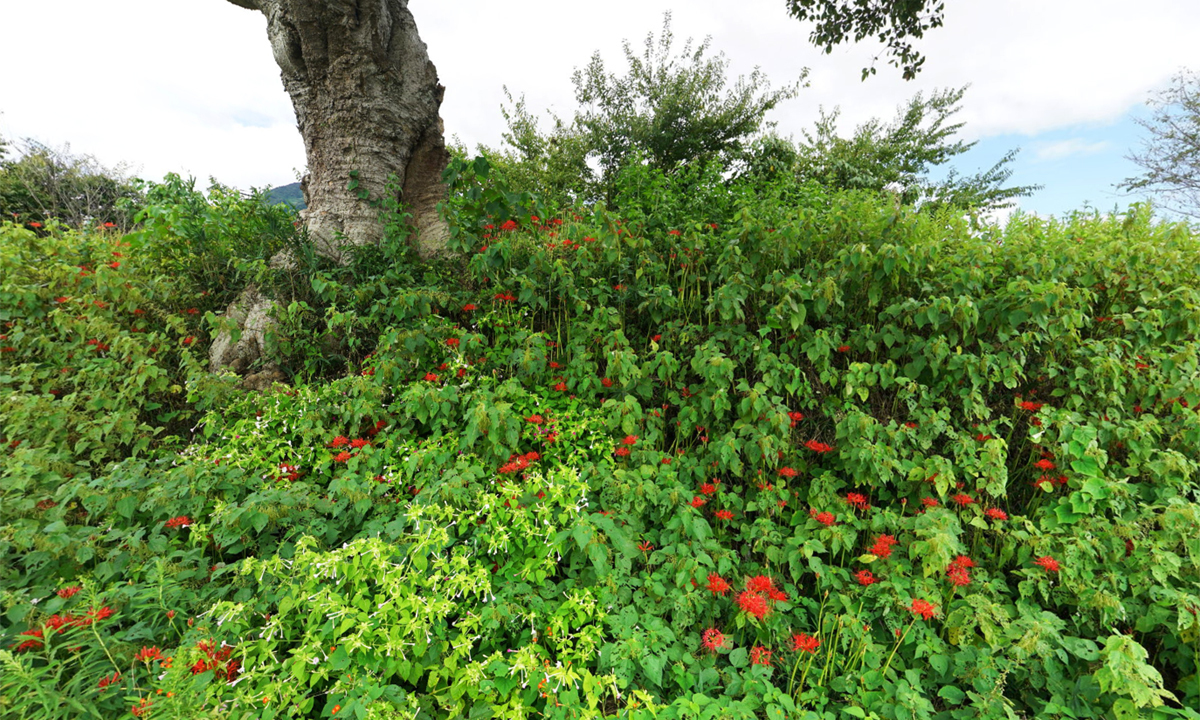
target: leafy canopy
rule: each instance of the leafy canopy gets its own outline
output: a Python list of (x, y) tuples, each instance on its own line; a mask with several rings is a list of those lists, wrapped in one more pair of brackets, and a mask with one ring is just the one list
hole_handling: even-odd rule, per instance
[[(801, 21), (814, 21), (816, 25), (810, 36), (810, 41), (831, 53), (834, 46), (851, 39), (857, 43), (870, 36), (877, 36), (880, 42), (886, 44), (890, 63), (900, 68), (905, 80), (912, 80), (924, 65), (925, 57), (915, 50), (910, 39), (921, 39), (927, 30), (942, 26), (945, 0), (788, 0), (788, 12)], [(873, 64), (862, 71), (863, 80), (876, 72)]]
[(1173, 78), (1171, 84), (1149, 103), (1154, 113), (1149, 119), (1136, 121), (1149, 133), (1139, 150), (1126, 157), (1142, 167), (1142, 174), (1124, 180), (1119, 186), (1132, 191), (1147, 191), (1163, 199), (1166, 206), (1184, 215), (1200, 218), (1200, 72), (1184, 71)]

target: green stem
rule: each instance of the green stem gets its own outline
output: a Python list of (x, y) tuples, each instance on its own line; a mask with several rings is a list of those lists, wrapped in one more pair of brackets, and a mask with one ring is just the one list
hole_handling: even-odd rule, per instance
[(886, 678), (886, 673), (899, 647), (903, 642), (909, 632), (916, 622), (915, 616), (900, 638), (896, 642), (890, 655), (881, 671), (881, 678)]

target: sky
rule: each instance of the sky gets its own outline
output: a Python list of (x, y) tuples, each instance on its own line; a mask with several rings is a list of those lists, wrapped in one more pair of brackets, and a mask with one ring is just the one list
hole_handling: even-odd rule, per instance
[[(930, 31), (917, 47), (928, 58), (917, 80), (904, 82), (874, 42), (843, 46), (827, 55), (807, 42), (811, 27), (788, 17), (784, 0), (719, 1), (609, 0), (603, 4), (549, 0), (410, 0), (410, 8), (446, 91), (442, 111), (447, 137), (470, 147), (502, 144), (504, 87), (544, 118), (547, 109), (569, 119), (576, 105), (570, 75), (598, 51), (612, 72), (624, 68), (623, 39), (639, 50), (647, 33), (659, 31), (668, 10), (676, 40), (711, 38), (710, 52), (726, 54), (731, 80), (760, 68), (776, 87), (795, 82), (808, 67), (808, 86), (768, 115), (780, 135), (800, 137), (824, 109), (840, 108), (843, 133), (874, 117), (889, 119), (914, 93), (970, 85), (957, 119), (966, 123), (961, 136), (979, 144), (955, 164), (964, 175), (989, 168), (1008, 150), (1020, 147), (1010, 184), (1046, 186), (1020, 202), (1020, 209), (1046, 215), (1091, 208), (1110, 212), (1142, 198), (1117, 192), (1115, 185), (1138, 171), (1125, 157), (1146, 134), (1134, 119), (1147, 116), (1145, 102), (1183, 68), (1200, 69), (1194, 34), (1200, 23), (1200, 2), (1189, 0), (1002, 0), (948, 0), (944, 27)], [(266, 37), (265, 17), (222, 0), (0, 0), (0, 15), (10, 29), (0, 46), (0, 136), (62, 146), (154, 181), (169, 171), (244, 188), (293, 183), (305, 164), (303, 146)], [(859, 71), (877, 56), (877, 74), (863, 83)]]

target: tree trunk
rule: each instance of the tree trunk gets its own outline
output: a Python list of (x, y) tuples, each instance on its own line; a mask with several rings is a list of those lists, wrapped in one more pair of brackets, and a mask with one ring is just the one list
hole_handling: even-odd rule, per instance
[[(377, 243), (382, 233), (377, 210), (357, 196), (362, 189), (373, 199), (382, 198), (389, 175), (395, 175), (402, 184), (401, 198), (417, 232), (417, 251), (425, 258), (442, 251), (449, 235), (435, 208), (446, 194), (440, 176), (448, 161), (439, 112), (443, 91), (405, 0), (228, 0), (237, 5), (265, 13), (268, 23), (268, 34), (285, 87), (292, 100), (305, 146), (308, 166), (302, 186), (308, 209), (301, 214), (320, 253), (344, 262), (343, 246)], [(358, 189), (348, 190), (352, 172), (357, 171)]]

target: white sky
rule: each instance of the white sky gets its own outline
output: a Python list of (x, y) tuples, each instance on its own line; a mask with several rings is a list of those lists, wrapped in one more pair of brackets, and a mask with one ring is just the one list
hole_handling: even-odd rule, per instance
[[(676, 39), (712, 37), (712, 51), (726, 53), (734, 77), (760, 66), (776, 86), (793, 81), (809, 66), (811, 86), (772, 114), (782, 135), (798, 135), (816, 119), (819, 107), (842, 106), (844, 130), (875, 115), (891, 119), (896, 107), (917, 91), (971, 83), (961, 115), (968, 139), (1021, 135), (1029, 157), (1058, 160), (1100, 152), (1105, 141), (1061, 136), (1063, 129), (1096, 127), (1119, 121), (1184, 66), (1200, 67), (1195, 31), (1200, 27), (1200, 1), (1184, 0), (948, 0), (945, 27), (932, 31), (918, 46), (928, 58), (918, 81), (906, 82), (881, 57), (877, 76), (862, 83), (858, 71), (883, 49), (874, 42), (840, 48), (827, 56), (807, 43), (810, 28), (788, 17), (783, 0), (716, 1), (610, 0), (603, 3), (560, 0), (411, 0), (410, 6), (447, 92), (442, 111), (447, 133), (468, 144), (498, 145), (504, 124), (499, 110), (505, 85), (539, 114), (548, 107), (569, 118), (575, 106), (570, 74), (599, 49), (611, 71), (623, 67), (620, 40), (628, 37), (637, 49), (648, 32), (660, 30), (663, 12), (672, 9)], [(156, 180), (169, 170), (242, 187), (287, 184), (304, 164), (303, 148), (265, 36), (265, 18), (221, 0), (0, 0), (4, 31), (0, 47), (0, 135), (11, 138), (32, 137), (55, 146), (69, 142), (74, 152), (91, 153), (110, 166), (126, 161), (137, 174)], [(1053, 143), (1037, 137), (1057, 130)]]

